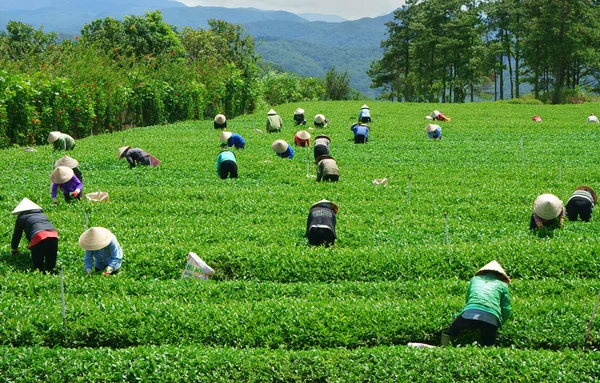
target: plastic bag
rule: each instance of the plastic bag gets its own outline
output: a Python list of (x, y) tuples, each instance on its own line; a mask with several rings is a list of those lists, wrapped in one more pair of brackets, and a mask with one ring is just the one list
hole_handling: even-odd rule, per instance
[(195, 279), (208, 280), (210, 275), (214, 275), (214, 270), (203, 261), (196, 253), (190, 252), (187, 258), (187, 263), (182, 274), (182, 279), (191, 278)]

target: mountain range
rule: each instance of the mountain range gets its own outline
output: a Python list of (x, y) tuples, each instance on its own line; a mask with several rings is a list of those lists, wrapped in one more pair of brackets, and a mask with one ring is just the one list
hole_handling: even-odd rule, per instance
[(385, 23), (393, 19), (393, 13), (384, 16), (348, 21), (334, 15), (309, 14), (299, 15), (284, 11), (266, 11), (253, 8), (189, 7), (176, 1), (164, 0), (31, 0), (25, 1), (0, 0), (0, 25), (3, 30), (9, 20), (19, 21), (36, 27), (43, 27), (45, 32), (54, 31), (66, 37), (79, 34), (83, 26), (95, 19), (109, 17), (120, 19), (127, 15), (143, 15), (145, 11), (160, 10), (166, 22), (181, 29), (186, 26), (206, 28), (208, 19), (220, 19), (243, 26), (255, 40), (257, 52), (277, 67), (309, 77), (323, 77), (331, 67), (342, 72), (347, 70), (350, 76), (350, 86), (373, 98), (379, 92), (369, 87), (371, 82), (366, 73), (371, 62), (381, 57), (380, 41), (384, 39), (387, 30)]

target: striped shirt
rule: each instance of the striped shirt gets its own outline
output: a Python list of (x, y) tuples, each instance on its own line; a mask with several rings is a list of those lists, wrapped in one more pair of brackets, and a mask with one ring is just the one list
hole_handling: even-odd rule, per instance
[(592, 204), (592, 208), (594, 205), (594, 201), (592, 196), (590, 192), (586, 190), (575, 190), (574, 192), (567, 202), (568, 203), (571, 199), (578, 198), (582, 198), (587, 200)]

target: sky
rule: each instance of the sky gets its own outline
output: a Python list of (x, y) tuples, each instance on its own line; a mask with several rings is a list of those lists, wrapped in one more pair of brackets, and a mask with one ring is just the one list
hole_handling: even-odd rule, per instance
[(349, 20), (353, 20), (365, 17), (375, 17), (390, 13), (397, 8), (403, 5), (404, 0), (177, 0), (189, 6), (219, 6), (233, 8), (245, 8), (249, 7), (267, 10), (281, 10), (291, 12), (296, 14), (307, 13), (334, 14)]

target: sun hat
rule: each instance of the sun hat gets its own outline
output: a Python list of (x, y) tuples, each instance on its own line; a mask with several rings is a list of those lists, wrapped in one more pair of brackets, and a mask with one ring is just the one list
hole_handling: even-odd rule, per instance
[(534, 204), (534, 213), (541, 218), (547, 220), (553, 219), (559, 216), (560, 213), (563, 208), (563, 202), (556, 196), (552, 194), (542, 194), (535, 199)]
[(302, 131), (298, 131), (296, 134), (297, 137), (303, 140), (307, 140), (310, 139), (311, 135), (305, 130), (300, 130)]
[(435, 111), (431, 112), (430, 117), (433, 119), (437, 118), (440, 114), (441, 113), (437, 110), (433, 110)]
[(67, 155), (65, 155), (59, 159), (54, 163), (55, 167), (61, 166), (65, 166), (70, 168), (74, 168), (78, 166), (79, 164), (77, 160)]
[(23, 199), (12, 212), (11, 214), (17, 214), (28, 211), (35, 210), (43, 210), (40, 206), (36, 204), (32, 201), (27, 198), (23, 198)]
[(79, 244), (83, 249), (91, 251), (98, 250), (103, 248), (109, 245), (112, 240), (113, 235), (108, 229), (101, 227), (92, 227), (84, 232), (79, 238)]
[(123, 146), (125, 147), (120, 147), (118, 150), (118, 158), (119, 160), (122, 159), (126, 151), (132, 147), (130, 146)]
[(442, 129), (441, 128), (439, 125), (433, 124), (428, 124), (424, 130), (429, 133), (433, 132), (438, 128)]
[(316, 114), (314, 118), (314, 123), (317, 124), (322, 124), (324, 123), (326, 118), (325, 117), (323, 114)]
[(433, 119), (430, 115), (426, 115), (424, 118), (427, 120), (433, 120)]
[(227, 142), (232, 135), (232, 132), (222, 131), (219, 137), (219, 142)]
[(316, 163), (318, 164), (320, 161), (327, 159), (335, 160), (334, 158), (329, 155), (322, 155), (318, 157), (315, 162)]
[(591, 115), (587, 118), (587, 122), (590, 123), (599, 123), (598, 117), (592, 114), (593, 115)]
[(331, 140), (328, 136), (324, 135), (320, 135), (316, 136), (315, 140), (316, 140), (321, 138), (326, 139), (331, 142)]
[(321, 204), (329, 204), (329, 207), (333, 210), (335, 214), (337, 214), (339, 209), (337, 205), (334, 203), (325, 199), (324, 199), (314, 203), (311, 207), (311, 209)]
[(59, 131), (53, 131), (49, 133), (48, 140), (47, 138), (48, 143), (52, 143), (56, 141), (60, 138), (61, 134), (61, 132)]
[(59, 166), (53, 170), (50, 176), (51, 181), (55, 184), (63, 184), (72, 179), (74, 175), (74, 173), (72, 169), (68, 167), (64, 166)]
[(286, 141), (282, 140), (275, 140), (272, 145), (272, 149), (277, 153), (279, 154), (283, 153), (288, 149), (289, 145)]
[(270, 115), (277, 115), (277, 112), (272, 109), (270, 110), (269, 110), (267, 114)]
[(226, 118), (225, 115), (221, 114), (217, 114), (214, 119), (214, 122), (218, 124), (224, 124), (226, 122)]
[(300, 115), (304, 114), (304, 110), (300, 108), (298, 108), (294, 111), (294, 115)]
[(497, 273), (506, 283), (510, 283), (510, 278), (506, 273), (499, 263), (495, 260), (490, 262), (477, 271), (474, 275), (477, 276), (489, 271)]
[(590, 187), (586, 186), (580, 186), (575, 190), (583, 190), (589, 192), (591, 195), (595, 206), (597, 203), (597, 195), (595, 191)]
[(360, 108), (363, 109), (369, 109), (369, 107), (365, 104)]

